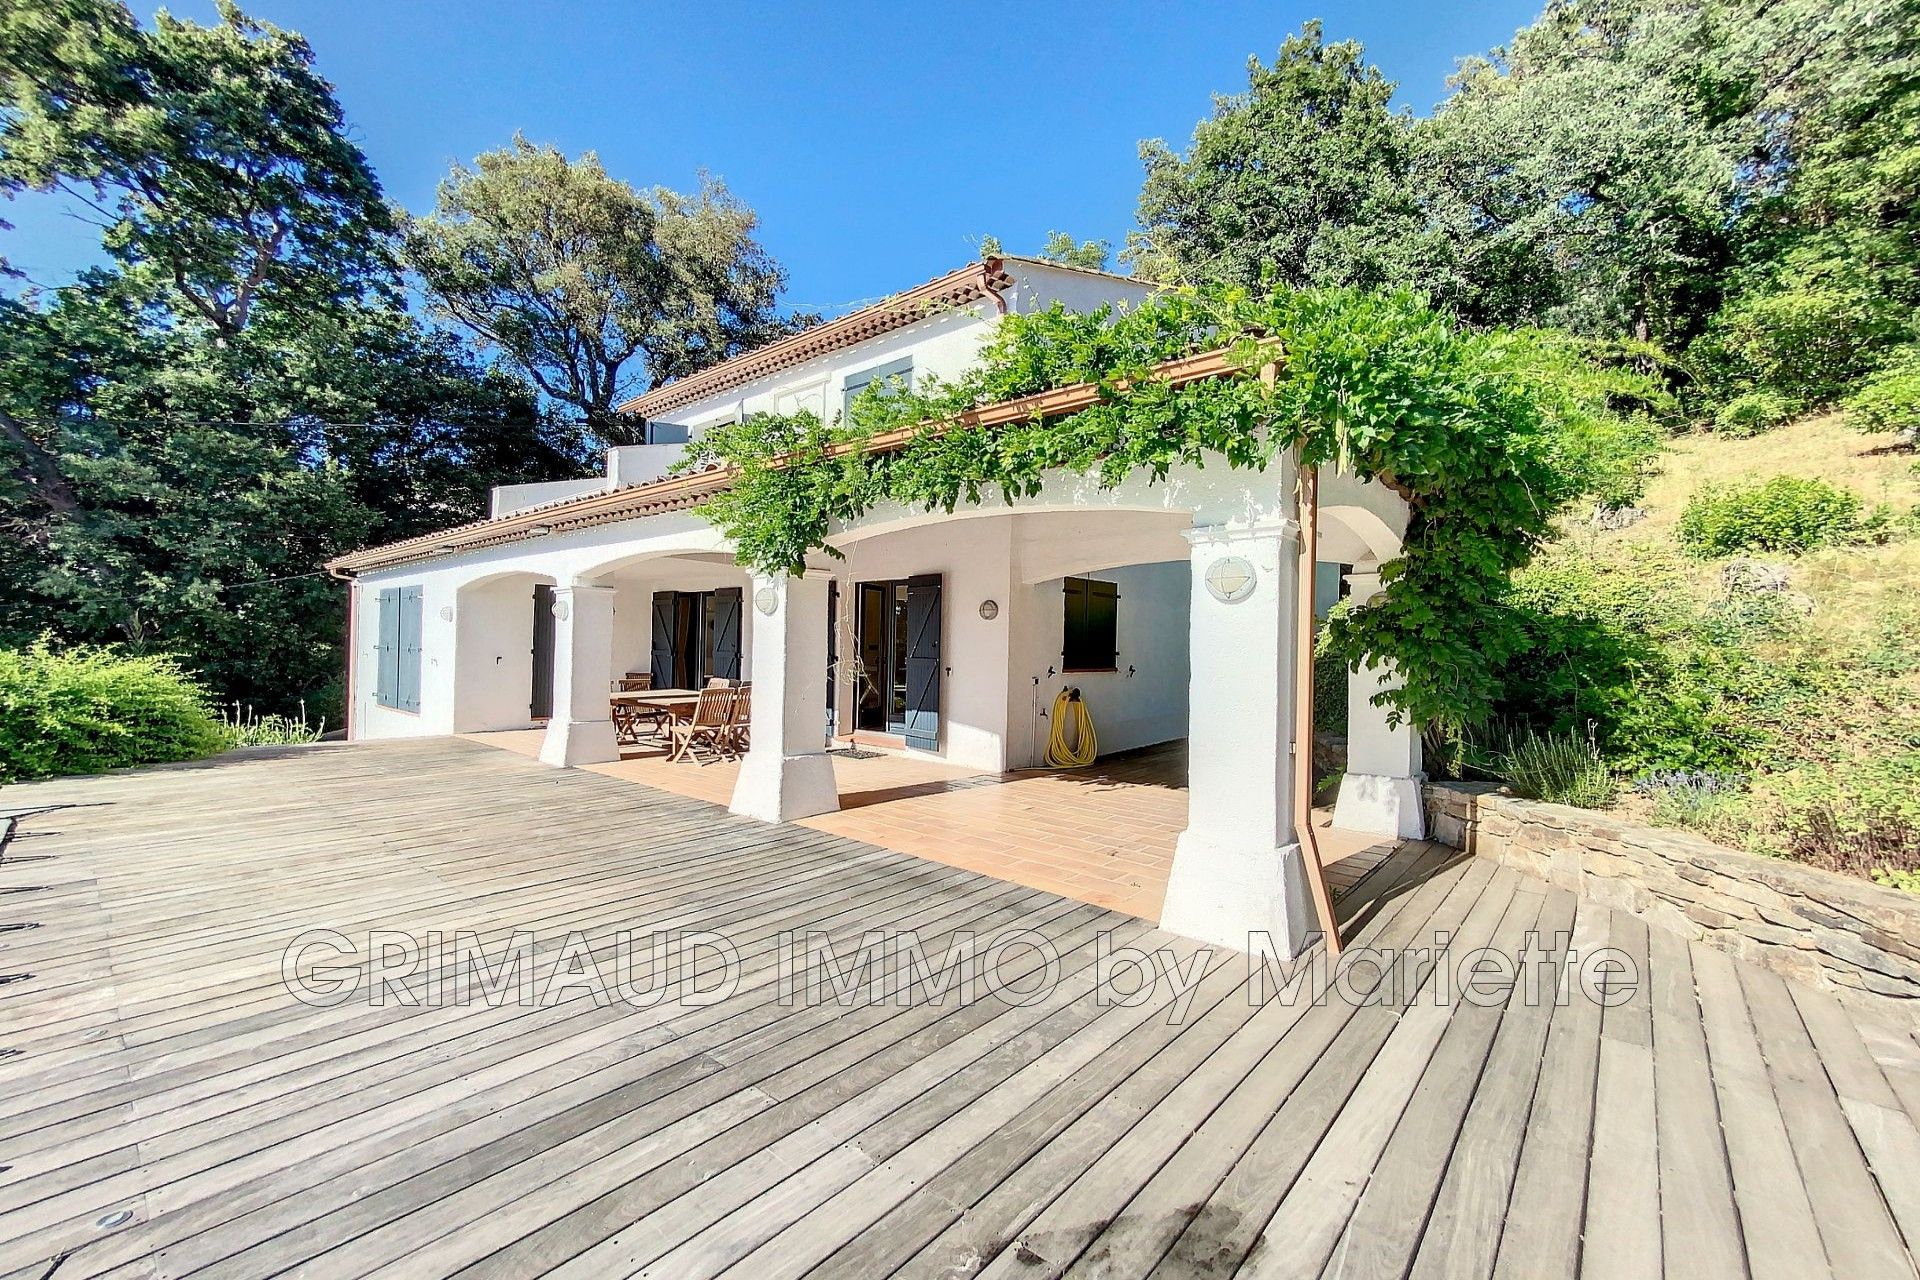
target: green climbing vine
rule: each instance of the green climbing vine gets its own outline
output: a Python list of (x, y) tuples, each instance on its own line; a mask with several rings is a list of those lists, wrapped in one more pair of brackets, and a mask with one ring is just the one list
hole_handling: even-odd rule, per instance
[[(1391, 705), (1420, 723), (1463, 724), (1482, 718), (1494, 695), (1493, 671), (1523, 640), (1501, 605), (1510, 575), (1550, 533), (1555, 513), (1584, 493), (1612, 503), (1632, 498), (1660, 436), (1649, 415), (1664, 404), (1655, 381), (1563, 334), (1466, 331), (1409, 295), (1309, 289), (1265, 296), (1223, 289), (1176, 292), (1135, 308), (1077, 314), (1058, 309), (1004, 317), (973, 370), (954, 382), (871, 389), (855, 400), (845, 421), (825, 422), (812, 415), (760, 416), (706, 433), (683, 465), (732, 464), (739, 481), (704, 505), (703, 513), (733, 540), (741, 563), (767, 572), (796, 571), (836, 527), (887, 501), (927, 510), (1033, 495), (1052, 471), (1088, 473), (1110, 487), (1141, 471), (1158, 480), (1182, 465), (1262, 469), (1296, 446), (1306, 462), (1383, 482), (1407, 498), (1412, 514), (1402, 554), (1382, 569), (1385, 590), (1367, 607), (1345, 612), (1331, 624), (1330, 651), (1349, 664), (1390, 658), (1406, 678)], [(1083, 381), (1101, 385), (1103, 400), (1071, 416), (984, 429), (926, 430), (968, 409)], [(1248, 373), (1171, 386), (1150, 377), (1154, 367), (1172, 358), (1221, 347)], [(897, 452), (868, 453), (850, 445), (901, 427), (922, 428)], [(1280, 373), (1270, 386), (1251, 372), (1278, 352)]]

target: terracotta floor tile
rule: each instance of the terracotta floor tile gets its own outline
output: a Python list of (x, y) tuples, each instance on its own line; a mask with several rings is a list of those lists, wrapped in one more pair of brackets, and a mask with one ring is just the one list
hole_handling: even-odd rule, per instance
[[(931, 760), (885, 754), (863, 761), (834, 756), (834, 770), (843, 808), (802, 822), (808, 828), (985, 874), (1152, 920), (1159, 919), (1177, 836), (1185, 826), (1185, 743), (1171, 743), (1098, 762), (1087, 770), (984, 774)], [(630, 748), (618, 762), (585, 766), (587, 770), (724, 806), (729, 802), (738, 772), (737, 762), (669, 763), (662, 748)], [(1396, 842), (1332, 828), (1324, 811), (1316, 817), (1315, 834), (1336, 883), (1359, 878)], [(545, 732), (530, 730), (467, 735), (473, 740), (537, 758)], [(1352, 867), (1332, 865), (1351, 857)]]

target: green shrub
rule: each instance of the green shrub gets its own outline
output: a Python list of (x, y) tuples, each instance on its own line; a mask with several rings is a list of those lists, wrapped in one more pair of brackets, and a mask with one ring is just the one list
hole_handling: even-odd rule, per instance
[(79, 646), (55, 653), (44, 639), (24, 650), (0, 651), (0, 782), (95, 772), (134, 765), (199, 758), (226, 748), (229, 738), (210, 712), (203, 688), (168, 657), (126, 657), (107, 648)]
[(1345, 737), (1348, 731), (1348, 705), (1347, 696), (1349, 673), (1344, 663), (1330, 652), (1327, 630), (1323, 625), (1316, 634), (1314, 677), (1314, 727), (1316, 732)]
[(1785, 853), (1796, 859), (1835, 871), (1878, 878), (1877, 872), (1910, 876), (1920, 873), (1920, 748), (1857, 759), (1835, 766), (1809, 766), (1784, 777), (1774, 788), (1780, 809), (1778, 825)]
[(1847, 423), (1865, 432), (1899, 432), (1909, 446), (1920, 438), (1920, 348), (1909, 348), (1907, 354), (1867, 380), (1844, 404)]
[(1791, 674), (1761, 659), (1759, 647), (1801, 625), (1772, 598), (1742, 598), (1711, 606), (1697, 604), (1680, 559), (1645, 546), (1556, 548), (1516, 575), (1506, 605), (1518, 620), (1526, 643), (1502, 662), (1496, 712), (1509, 723), (1564, 733), (1591, 731), (1607, 761), (1629, 777), (1657, 769), (1751, 770), (1773, 745), (1769, 726), (1796, 691)]
[(1618, 783), (1602, 757), (1590, 732), (1586, 738), (1572, 731), (1539, 733), (1526, 731), (1511, 738), (1492, 764), (1496, 775), (1521, 797), (1591, 809), (1607, 808), (1617, 796)]
[(1876, 354), (1900, 332), (1881, 300), (1826, 287), (1748, 295), (1730, 302), (1711, 320), (1705, 333), (1689, 347), (1689, 356), (1713, 400), (1725, 402), (1752, 390), (1774, 392), (1798, 409), (1833, 402), (1872, 366)]
[(1853, 493), (1820, 480), (1782, 474), (1766, 481), (1703, 487), (1692, 496), (1681, 513), (1678, 532), (1682, 546), (1695, 557), (1708, 558), (1751, 552), (1804, 552), (1820, 546), (1869, 540), (1886, 519), (1884, 515), (1863, 516), (1861, 499)]
[(1634, 790), (1652, 800), (1650, 819), (1655, 826), (1689, 830), (1735, 847), (1743, 846), (1750, 834), (1751, 822), (1746, 793), (1747, 775), (1699, 770), (1650, 772), (1635, 780)]
[(1788, 421), (1794, 415), (1794, 405), (1784, 396), (1772, 390), (1759, 390), (1740, 395), (1722, 405), (1713, 416), (1713, 427), (1716, 434), (1732, 438), (1748, 438), (1770, 431)]

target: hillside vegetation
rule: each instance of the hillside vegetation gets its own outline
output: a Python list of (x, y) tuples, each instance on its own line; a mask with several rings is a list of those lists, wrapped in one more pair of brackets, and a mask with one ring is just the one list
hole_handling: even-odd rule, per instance
[[(1600, 807), (1612, 802), (1635, 819), (1691, 829), (1722, 842), (1920, 889), (1920, 478), (1913, 453), (1892, 433), (1864, 434), (1836, 414), (1821, 414), (1746, 439), (1702, 432), (1676, 437), (1631, 514), (1569, 523), (1560, 540), (1516, 578), (1516, 607), (1528, 610), (1537, 648), (1514, 663), (1508, 693), (1514, 737), (1461, 747), (1465, 769), (1512, 777), (1522, 788)], [(1529, 775), (1541, 738), (1559, 742), (1563, 777)]]

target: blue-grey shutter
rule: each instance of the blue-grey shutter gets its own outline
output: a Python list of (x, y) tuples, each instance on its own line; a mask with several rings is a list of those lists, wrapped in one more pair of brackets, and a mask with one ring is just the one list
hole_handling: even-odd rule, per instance
[(707, 604), (710, 642), (707, 675), (736, 680), (741, 677), (742, 663), (741, 659), (742, 591), (738, 588), (715, 589), (709, 594)]
[(854, 399), (874, 382), (889, 378), (896, 379), (903, 388), (910, 390), (913, 384), (912, 372), (913, 364), (911, 356), (847, 375), (843, 381), (843, 416), (848, 412)]
[(400, 646), (398, 668), (398, 696), (400, 709), (412, 712), (420, 711), (423, 589), (417, 586), (402, 589), (400, 600)]
[(655, 689), (674, 688), (677, 652), (675, 631), (677, 616), (677, 593), (673, 591), (656, 591), (652, 597), (651, 653), (650, 665)]
[(552, 715), (553, 701), (555, 645), (554, 587), (548, 584), (536, 584), (533, 589), (532, 652), (533, 664), (530, 693), (530, 719), (547, 720)]
[(908, 746), (937, 751), (942, 667), (942, 576), (925, 575), (908, 578), (906, 680), (905, 690), (906, 710), (904, 734)]
[(383, 588), (378, 593), (378, 626), (376, 648), (376, 701), (380, 706), (393, 707), (398, 706), (398, 667), (400, 624), (400, 591), (396, 588)]

